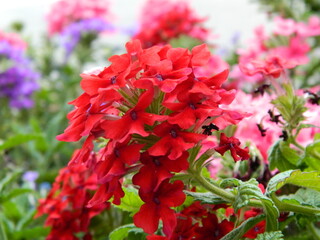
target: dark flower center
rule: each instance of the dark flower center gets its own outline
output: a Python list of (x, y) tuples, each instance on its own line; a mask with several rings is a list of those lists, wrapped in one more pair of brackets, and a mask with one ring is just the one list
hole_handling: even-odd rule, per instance
[(118, 158), (120, 157), (120, 153), (119, 149), (116, 148), (114, 151), (115, 156)]
[(196, 109), (196, 107), (193, 103), (189, 103), (189, 107), (194, 110)]
[(176, 131), (173, 129), (171, 129), (170, 134), (173, 138), (176, 138), (178, 136)]
[(156, 166), (160, 166), (161, 164), (159, 160), (160, 159), (155, 158), (154, 157), (153, 162)]
[(162, 75), (158, 74), (155, 76), (159, 81), (163, 81), (163, 79)]
[(137, 113), (135, 111), (131, 111), (130, 114), (131, 119), (133, 120), (137, 120)]
[(117, 76), (113, 76), (112, 78), (111, 76), (110, 82), (111, 80), (111, 84), (115, 84), (116, 82)]
[(160, 200), (156, 197), (154, 197), (153, 200), (154, 203), (158, 205), (160, 204)]

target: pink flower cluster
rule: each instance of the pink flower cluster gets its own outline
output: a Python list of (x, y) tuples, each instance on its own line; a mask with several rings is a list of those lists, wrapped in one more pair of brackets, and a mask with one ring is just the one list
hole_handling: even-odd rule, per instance
[(255, 35), (254, 39), (250, 41), (248, 45), (251, 46), (247, 49), (242, 49), (238, 50), (239, 58), (239, 65), (236, 65), (231, 75), (240, 81), (243, 76), (238, 71), (238, 67), (246, 75), (245, 80), (249, 80), (251, 82), (261, 82), (267, 77), (278, 78), (287, 69), (291, 69), (299, 65), (307, 64), (309, 61), (308, 55), (311, 49), (310, 43), (308, 42), (309, 38), (320, 35), (320, 18), (313, 16), (309, 18), (308, 23), (300, 22), (296, 22), (291, 19), (284, 19), (280, 17), (275, 17), (275, 27), (272, 35), (268, 36), (262, 26), (258, 27), (255, 31)]
[(204, 42), (208, 37), (209, 31), (201, 25), (204, 22), (205, 18), (198, 17), (190, 6), (183, 0), (178, 1), (160, 0), (149, 0), (145, 6), (141, 14), (141, 22), (140, 31), (132, 38), (139, 39), (142, 43), (144, 48), (159, 44), (161, 45), (169, 43), (171, 39), (177, 38), (182, 35), (186, 35)]
[(15, 47), (21, 49), (25, 50), (27, 48), (27, 44), (18, 34), (14, 33), (8, 33), (2, 32), (0, 29), (0, 41), (5, 41), (9, 43), (10, 45)]
[[(234, 136), (244, 143), (248, 141), (259, 150), (265, 162), (268, 160), (268, 151), (275, 141), (276, 142), (280, 137), (282, 131), (279, 125), (271, 119), (270, 110), (274, 116), (278, 115), (280, 120), (282, 119), (275, 110), (271, 102), (275, 97), (275, 96), (267, 94), (260, 96), (253, 97), (251, 94), (247, 94), (240, 90), (238, 90), (235, 100), (225, 108), (236, 111), (247, 117), (242, 120), (241, 124), (237, 125), (237, 129)], [(301, 145), (306, 146), (312, 142), (315, 134), (320, 132), (320, 128), (305, 128), (300, 131), (297, 140)], [(304, 114), (305, 118), (304, 124), (308, 124), (319, 125), (318, 121), (318, 117), (320, 113), (319, 105), (314, 105), (307, 103), (308, 110)], [(312, 89), (313, 93), (318, 89)]]
[(95, 18), (100, 18), (108, 21), (110, 17), (109, 7), (110, 3), (106, 0), (60, 0), (52, 6), (51, 10), (47, 16), (49, 34), (52, 35), (56, 33), (60, 33), (64, 28), (74, 22), (81, 20)]

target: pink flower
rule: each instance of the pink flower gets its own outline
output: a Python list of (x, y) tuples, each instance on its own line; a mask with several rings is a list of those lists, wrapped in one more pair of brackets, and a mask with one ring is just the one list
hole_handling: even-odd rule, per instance
[(66, 26), (72, 23), (83, 19), (98, 18), (104, 19), (108, 22), (110, 17), (109, 4), (108, 0), (60, 0), (53, 5), (50, 11), (47, 16), (49, 34), (52, 35), (56, 33), (60, 33)]
[(275, 30), (273, 31), (274, 33), (279, 35), (288, 36), (294, 33), (295, 33), (296, 29), (296, 23), (294, 20), (290, 19), (285, 19), (279, 16), (277, 16), (274, 20), (275, 24), (276, 22)]
[(316, 36), (320, 35), (320, 18), (317, 16), (311, 16), (308, 21), (308, 24), (303, 23), (301, 22), (297, 24), (297, 28), (296, 30), (298, 35), (303, 37), (307, 37)]
[(0, 41), (5, 41), (9, 43), (11, 45), (24, 50), (27, 48), (27, 44), (18, 34), (14, 33), (8, 33), (2, 32), (0, 29)]
[[(249, 94), (247, 94), (241, 91), (238, 91), (235, 100), (227, 107), (230, 109), (241, 112), (247, 112), (251, 113), (251, 116), (245, 118), (240, 122), (242, 123), (237, 125), (237, 129), (234, 136), (242, 142), (249, 141), (258, 148), (264, 159), (266, 162), (268, 156), (267, 152), (271, 145), (278, 139), (281, 134), (281, 130), (275, 123), (270, 121), (270, 117), (268, 114), (268, 110), (273, 108), (273, 105), (271, 104), (272, 96), (265, 94), (262, 96), (258, 96), (254, 98)], [(268, 129), (263, 137), (257, 126), (256, 125), (262, 123), (264, 129)]]

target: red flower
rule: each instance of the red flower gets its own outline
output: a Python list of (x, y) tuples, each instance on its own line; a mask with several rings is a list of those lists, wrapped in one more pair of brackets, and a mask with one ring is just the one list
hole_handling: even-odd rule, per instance
[(246, 147), (245, 149), (242, 149), (238, 146), (240, 146), (240, 142), (237, 138), (231, 137), (230, 138), (228, 137), (223, 133), (221, 133), (220, 138), (220, 142), (219, 146), (214, 148), (214, 149), (222, 155), (227, 151), (230, 150), (232, 156), (235, 161), (241, 160), (245, 160), (250, 158), (249, 151), (250, 150)]
[(220, 223), (218, 223), (218, 219), (216, 215), (214, 214), (208, 214), (207, 217), (203, 218), (202, 221), (202, 227), (200, 227), (195, 230), (196, 232), (196, 239), (199, 240), (216, 240), (220, 239), (231, 231), (233, 230), (234, 224), (235, 223), (224, 220)]
[[(205, 138), (207, 136), (190, 132), (182, 131), (180, 129), (177, 125), (172, 125), (167, 122), (164, 122), (154, 128), (154, 133), (162, 139), (155, 143), (152, 147), (148, 149), (149, 154), (155, 156), (161, 156), (165, 155), (169, 153), (168, 158), (174, 160), (181, 156), (183, 152), (191, 148)], [(185, 121), (182, 118), (181, 121)]]
[(166, 235), (169, 236), (171, 235), (177, 223), (175, 211), (170, 208), (179, 206), (183, 203), (185, 199), (185, 195), (183, 192), (184, 185), (182, 181), (176, 181), (173, 183), (169, 183), (169, 180), (164, 180), (159, 187), (155, 192), (145, 194), (145, 193), (139, 191), (140, 198), (146, 203), (140, 207), (139, 212), (134, 215), (133, 219), (136, 226), (143, 228), (144, 231), (149, 234), (153, 234), (158, 228), (158, 224), (160, 219), (162, 220), (163, 224), (163, 230)]
[(145, 137), (149, 135), (149, 133), (145, 131), (144, 125), (153, 125), (157, 121), (162, 121), (166, 119), (166, 116), (161, 116), (149, 113), (145, 111), (152, 101), (154, 93), (153, 88), (143, 93), (140, 97), (138, 102), (136, 106), (128, 111), (121, 119), (117, 120), (106, 120), (101, 124), (101, 128), (103, 128), (105, 132), (105, 137), (115, 140), (122, 141), (127, 138), (131, 134), (135, 133)]
[[(97, 189), (97, 176), (94, 174), (82, 164), (74, 165), (61, 169), (58, 176), (56, 178), (51, 190), (46, 198), (39, 201), (40, 203), (36, 217), (40, 216), (44, 214), (48, 214), (45, 224), (47, 226), (51, 226), (51, 231), (47, 238), (49, 240), (59, 239), (64, 240), (77, 240), (74, 234), (81, 232), (85, 233), (84, 239), (91, 239), (91, 235), (88, 229), (90, 223), (90, 219), (111, 205), (107, 204), (100, 204), (92, 208), (86, 206), (91, 196), (90, 192)], [(94, 158), (94, 155), (89, 156)]]
[(181, 157), (174, 160), (170, 160), (167, 156), (160, 156), (162, 157), (155, 156), (151, 156), (146, 152), (141, 155), (141, 161), (144, 165), (137, 174), (135, 174), (132, 180), (134, 184), (140, 186), (140, 190), (146, 193), (156, 191), (161, 183), (166, 179), (170, 178), (174, 175), (170, 172), (179, 172), (183, 170), (187, 170), (189, 165), (187, 160), (188, 156), (188, 152), (184, 152)]
[(99, 184), (103, 184), (109, 181), (115, 177), (115, 176), (122, 177), (122, 175), (126, 173), (126, 167), (130, 167), (130, 166), (138, 161), (140, 157), (140, 151), (143, 146), (142, 144), (129, 144), (129, 140), (127, 140), (123, 143), (118, 143), (120, 142), (115, 143), (111, 141), (108, 144), (105, 148), (101, 150), (101, 156), (95, 167), (95, 171), (97, 174)]

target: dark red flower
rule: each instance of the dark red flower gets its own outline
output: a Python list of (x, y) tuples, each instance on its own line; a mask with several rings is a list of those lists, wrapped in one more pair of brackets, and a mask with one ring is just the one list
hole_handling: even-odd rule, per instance
[(240, 146), (240, 142), (237, 138), (231, 137), (230, 138), (228, 137), (223, 133), (221, 133), (220, 137), (220, 141), (219, 145), (220, 146), (213, 148), (223, 156), (226, 151), (230, 150), (232, 156), (235, 161), (241, 160), (245, 160), (250, 158), (249, 151), (250, 150), (246, 147), (245, 149), (242, 149), (238, 146)]
[(71, 166), (61, 169), (53, 184), (53, 186), (46, 198), (39, 201), (40, 205), (39, 204), (35, 218), (47, 213), (48, 216), (44, 225), (52, 227), (47, 239), (50, 240), (58, 239), (67, 240), (77, 240), (74, 234), (81, 232), (85, 234), (84, 239), (91, 239), (91, 235), (88, 228), (90, 223), (91, 218), (110, 206), (110, 204), (103, 203), (89, 209), (86, 205), (91, 197), (91, 191), (97, 189), (97, 176), (90, 170), (86, 168), (84, 164), (73, 164)]
[(209, 214), (204, 218), (202, 220), (202, 227), (199, 227), (195, 230), (196, 234), (196, 239), (199, 240), (218, 240), (220, 239), (231, 231), (233, 230), (234, 224), (233, 222), (228, 222), (230, 221), (224, 220), (219, 223), (218, 220), (217, 216), (214, 214)]
[[(174, 160), (181, 156), (183, 152), (191, 148), (205, 138), (207, 137), (205, 135), (189, 132), (183, 131), (176, 125), (172, 125), (167, 122), (164, 122), (154, 128), (154, 132), (157, 136), (161, 138), (158, 142), (155, 143), (152, 147), (148, 149), (149, 154), (155, 156), (161, 156), (165, 155), (169, 153), (168, 158)], [(181, 121), (185, 121), (182, 118)]]
[(182, 181), (176, 181), (172, 183), (169, 183), (169, 180), (164, 180), (159, 187), (157, 191), (149, 193), (139, 192), (140, 198), (146, 203), (140, 207), (139, 212), (134, 215), (133, 219), (136, 226), (143, 228), (144, 231), (149, 234), (153, 234), (158, 228), (159, 220), (161, 219), (163, 223), (163, 230), (166, 235), (170, 236), (175, 228), (177, 223), (175, 211), (170, 208), (179, 206), (183, 203), (185, 199), (185, 195), (183, 192), (184, 185)]
[(188, 152), (184, 152), (180, 157), (174, 160), (170, 160), (167, 156), (151, 156), (146, 152), (141, 155), (141, 161), (144, 165), (137, 174), (135, 174), (132, 180), (134, 184), (140, 186), (140, 191), (146, 192), (156, 191), (159, 186), (164, 180), (173, 177), (173, 173), (170, 172), (179, 172), (187, 169), (189, 165), (187, 159), (189, 155)]
[(134, 108), (132, 108), (123, 116), (118, 120), (106, 120), (101, 124), (101, 128), (103, 128), (105, 132), (105, 137), (108, 138), (119, 141), (123, 141), (125, 139), (130, 135), (135, 133), (145, 137), (150, 134), (146, 131), (144, 125), (153, 125), (157, 121), (163, 121), (168, 117), (153, 114), (146, 112), (146, 108), (150, 105), (153, 99), (154, 92), (152, 88), (142, 94), (141, 95), (137, 104)]

